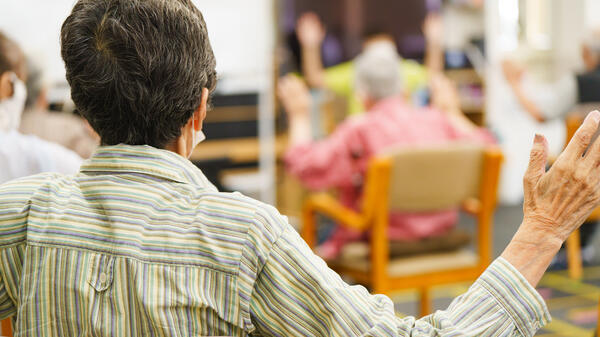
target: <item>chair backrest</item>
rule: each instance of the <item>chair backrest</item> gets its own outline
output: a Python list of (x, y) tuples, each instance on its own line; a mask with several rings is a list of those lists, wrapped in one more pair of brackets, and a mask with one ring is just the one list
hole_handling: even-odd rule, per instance
[(461, 205), (466, 199), (479, 197), (484, 161), (484, 147), (480, 145), (461, 143), (446, 144), (412, 148), (393, 148), (383, 152), (382, 156), (387, 157), (391, 165), (389, 173), (388, 206), (391, 211), (414, 212), (444, 210)]

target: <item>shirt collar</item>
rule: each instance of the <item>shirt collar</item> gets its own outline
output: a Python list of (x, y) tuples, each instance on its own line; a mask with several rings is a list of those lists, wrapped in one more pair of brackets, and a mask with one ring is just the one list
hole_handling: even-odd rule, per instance
[(143, 174), (182, 183), (187, 183), (210, 189), (217, 190), (198, 168), (187, 159), (171, 151), (159, 149), (145, 145), (131, 145), (119, 144), (119, 145), (99, 147), (90, 159), (86, 160), (83, 164), (80, 171), (84, 173), (132, 173)]

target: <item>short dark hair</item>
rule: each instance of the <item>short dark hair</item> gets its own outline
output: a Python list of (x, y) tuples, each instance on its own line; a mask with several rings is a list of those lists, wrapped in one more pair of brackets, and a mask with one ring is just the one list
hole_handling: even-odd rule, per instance
[(71, 95), (77, 109), (89, 122), (101, 138), (103, 145), (115, 145), (121, 143), (133, 145), (147, 145), (163, 148), (180, 136), (182, 127), (187, 123), (201, 103), (203, 87), (212, 92), (216, 84), (216, 63), (202, 14), (189, 0), (79, 0), (63, 24), (61, 32), (61, 52), (66, 68), (66, 76), (71, 88)]
[(25, 79), (26, 81), (27, 71), (26, 59), (22, 50), (14, 41), (7, 37), (4, 33), (0, 32), (0, 75), (6, 72), (12, 71), (16, 73), (18, 77), (24, 81)]

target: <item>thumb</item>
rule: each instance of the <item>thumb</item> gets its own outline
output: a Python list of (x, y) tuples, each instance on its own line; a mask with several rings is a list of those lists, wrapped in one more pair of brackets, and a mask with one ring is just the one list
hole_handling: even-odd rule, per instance
[(531, 193), (538, 182), (545, 172), (548, 156), (548, 143), (544, 136), (536, 134), (534, 140), (533, 146), (530, 153), (529, 165), (525, 173), (524, 180), (524, 191), (526, 198)]

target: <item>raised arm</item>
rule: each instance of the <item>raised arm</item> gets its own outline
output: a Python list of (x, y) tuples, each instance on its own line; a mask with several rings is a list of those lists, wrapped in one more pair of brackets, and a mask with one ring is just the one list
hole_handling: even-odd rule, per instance
[(292, 75), (288, 75), (280, 80), (278, 88), (278, 95), (287, 113), (289, 122), (289, 147), (286, 153), (285, 160), (288, 171), (297, 177), (307, 186), (314, 189), (319, 189), (337, 186), (350, 181), (356, 172), (352, 152), (353, 146), (361, 142), (355, 137), (351, 136), (355, 130), (343, 123), (334, 133), (326, 138), (318, 141), (312, 141), (312, 133), (309, 110), (311, 105), (311, 97), (305, 84), (298, 78)]
[(586, 151), (600, 122), (600, 113), (596, 111), (590, 114), (564, 152), (549, 171), (545, 171), (547, 147), (544, 137), (536, 136), (531, 153), (530, 164), (524, 179), (525, 198), (523, 223), (504, 252), (482, 275), (467, 292), (455, 299), (448, 309), (418, 320), (412, 317), (399, 318), (395, 315), (392, 301), (383, 295), (371, 295), (362, 286), (349, 286), (320, 259), (316, 256), (291, 227), (281, 224), (286, 228), (274, 244), (258, 274), (250, 302), (250, 310), (254, 327), (264, 336), (324, 336), (333, 335), (356, 336), (362, 335), (379, 336), (532, 336), (551, 319), (543, 300), (534, 288), (563, 242), (588, 217), (592, 210), (600, 205), (600, 142), (596, 142)]
[(426, 40), (425, 61), (425, 65), (430, 76), (444, 72), (444, 61), (443, 38), (443, 21), (441, 15), (434, 13), (430, 13), (425, 19), (423, 26), (423, 30)]
[(545, 171), (548, 153), (547, 142), (543, 136), (536, 135), (529, 165), (524, 178), (524, 216), (523, 223), (502, 255), (508, 261), (515, 266), (532, 285), (536, 285), (547, 268), (551, 260), (568, 236), (583, 223), (589, 215), (600, 203), (600, 142), (590, 144), (600, 122), (600, 111), (590, 113), (565, 150), (558, 158), (549, 171)]
[(546, 119), (541, 109), (531, 98), (527, 96), (522, 86), (522, 78), (524, 73), (524, 69), (521, 66), (514, 62), (509, 60), (502, 61), (502, 67), (504, 75), (510, 87), (520, 104), (527, 113), (539, 122), (544, 122)]
[(302, 15), (297, 23), (297, 33), (301, 48), (302, 58), (302, 70), (309, 86), (315, 88), (323, 88), (325, 84), (324, 75), (324, 69), (321, 57), (321, 46), (325, 37), (325, 30), (321, 22), (316, 14), (311, 12)]
[(493, 263), (465, 294), (455, 299), (448, 309), (420, 319), (412, 317), (399, 318), (395, 313), (393, 302), (385, 295), (371, 295), (363, 286), (349, 286), (336, 273), (329, 269), (324, 261), (312, 253), (292, 227), (287, 228), (275, 243), (256, 280), (250, 303), (251, 321), (261, 336), (401, 336), (406, 337), (443, 336), (532, 336), (538, 328), (549, 321), (549, 315), (541, 297), (509, 262), (501, 258)]

